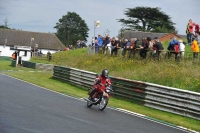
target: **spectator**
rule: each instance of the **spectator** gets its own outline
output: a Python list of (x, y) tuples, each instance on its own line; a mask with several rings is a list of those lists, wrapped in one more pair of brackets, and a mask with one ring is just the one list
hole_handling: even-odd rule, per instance
[(167, 48), (169, 50), (168, 57), (169, 58), (171, 58), (171, 55), (174, 54), (175, 54), (175, 60), (177, 60), (179, 55), (179, 54), (180, 53), (176, 52), (175, 47), (177, 44), (180, 50), (180, 44), (176, 39), (175, 37), (172, 37), (170, 42)]
[(98, 35), (98, 39), (97, 37), (99, 48), (99, 53), (100, 51), (101, 53), (102, 49), (103, 40), (101, 35)]
[(186, 31), (187, 37), (188, 45), (191, 45), (191, 41), (194, 30), (194, 26), (193, 28), (194, 24), (191, 19), (190, 19), (187, 25)]
[(141, 42), (138, 41), (137, 38), (131, 38), (130, 40), (131, 44), (129, 56), (129, 58), (133, 56), (134, 58), (137, 48), (139, 48), (139, 45), (141, 45)]
[(71, 45), (69, 45), (69, 49), (72, 50), (73, 48), (73, 46)]
[(109, 51), (110, 55), (111, 53), (111, 42), (112, 40), (110, 36), (108, 36), (108, 43), (106, 47), (107, 51)]
[(146, 59), (146, 55), (148, 48), (148, 42), (146, 38), (143, 38), (142, 41), (142, 45), (139, 45), (140, 49), (140, 57), (143, 57), (141, 58)]
[(88, 55), (92, 54), (92, 44), (89, 44), (88, 47)]
[(78, 40), (76, 45), (76, 49), (79, 48), (80, 48), (80, 40)]
[(123, 38), (122, 40), (121, 38), (121, 43), (120, 47), (123, 48), (125, 48), (126, 43), (125, 42), (125, 38)]
[(91, 40), (92, 46), (93, 47), (95, 43), (95, 39), (96, 38), (92, 37), (92, 42)]
[(105, 44), (104, 45), (105, 41), (105, 37), (101, 37), (102, 41), (101, 47), (99, 44), (99, 53), (101, 53), (102, 55), (103, 51), (103, 50), (105, 47), (104, 48)]
[(198, 32), (200, 32), (200, 29), (199, 24), (195, 24), (195, 33)]
[(124, 39), (124, 44), (122, 52), (122, 56), (125, 56), (126, 55), (126, 51), (130, 49), (131, 47), (131, 43), (128, 39)]
[(107, 44), (106, 45), (106, 41), (105, 37), (102, 37), (103, 42), (102, 45), (102, 54), (106, 53), (105, 52), (105, 48)]
[(111, 44), (111, 57), (113, 54), (114, 53), (116, 57), (117, 55), (119, 43), (118, 38), (117, 39), (116, 37), (112, 39)]
[(38, 56), (42, 56), (42, 54), (43, 54), (41, 50), (39, 51), (38, 52)]
[(47, 54), (47, 58), (50, 62), (52, 58), (52, 57), (51, 53), (48, 51)]
[[(156, 52), (154, 57), (155, 57), (159, 60), (160, 60), (164, 53), (163, 49), (164, 51), (164, 48), (162, 44), (156, 36), (154, 39), (154, 43), (155, 42), (153, 46), (155, 48)], [(156, 58), (154, 58), (154, 59), (155, 59)]]
[(95, 47), (95, 53), (98, 53), (99, 49), (99, 44), (96, 36), (95, 38), (95, 45), (94, 43)]
[(149, 37), (147, 37), (148, 47), (148, 52), (150, 57), (154, 56), (153, 55), (153, 42), (151, 38)]
[(12, 55), (12, 59), (15, 60), (16, 60), (17, 56), (17, 52), (15, 51)]
[(192, 41), (193, 39), (191, 48), (193, 52), (193, 56), (194, 60), (196, 58), (198, 58), (199, 47), (198, 44), (197, 39), (193, 38)]
[(195, 32), (196, 39), (198, 43), (198, 44), (200, 48), (200, 35), (199, 34), (200, 32)]
[(180, 51), (180, 57), (183, 58), (184, 57), (185, 45), (184, 45), (182, 40), (181, 39), (178, 41), (180, 44), (180, 49), (179, 47)]
[(85, 45), (84, 41), (80, 40), (80, 48), (83, 48)]
[(105, 53), (107, 50), (106, 51), (107, 46), (110, 42), (109, 37), (107, 35), (104, 39), (103, 37), (103, 40), (102, 51), (103, 49), (102, 53), (105, 54)]

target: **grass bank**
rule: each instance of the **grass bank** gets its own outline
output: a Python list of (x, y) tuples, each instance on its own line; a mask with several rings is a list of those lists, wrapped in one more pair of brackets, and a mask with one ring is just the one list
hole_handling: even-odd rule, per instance
[[(190, 60), (185, 60), (180, 62), (176, 62), (173, 60), (161, 60), (160, 62), (152, 60), (144, 60), (132, 58), (131, 59), (119, 57), (112, 57), (100, 54), (92, 55), (87, 55), (87, 49), (79, 49), (75, 50), (68, 51), (58, 52), (52, 55), (55, 60), (48, 62), (52, 64), (66, 66), (76, 68), (93, 72), (97, 73), (101, 72), (103, 68), (107, 68), (112, 76), (147, 82), (168, 86), (197, 92), (200, 92), (200, 73), (199, 75), (200, 70), (199, 63), (195, 64)], [(48, 61), (37, 58), (32, 58), (31, 61), (36, 62), (45, 63)]]
[[(87, 91), (83, 89), (76, 87), (66, 83), (63, 81), (52, 78), (52, 72), (44, 71), (38, 71), (33, 69), (23, 68), (17, 68), (10, 66), (11, 62), (9, 61), (0, 61), (1, 64), (0, 69), (1, 73), (2, 73), (21, 79), (49, 89), (52, 90), (65, 94), (78, 97), (87, 97)], [(188, 128), (193, 130), (200, 131), (200, 121), (189, 118), (188, 118), (170, 113), (149, 108), (142, 106), (129, 102), (111, 97), (110, 102), (109, 100), (109, 105), (112, 106), (125, 109), (142, 114), (167, 122), (181, 126)], [(13, 71), (8, 71), (8, 70), (12, 70)]]

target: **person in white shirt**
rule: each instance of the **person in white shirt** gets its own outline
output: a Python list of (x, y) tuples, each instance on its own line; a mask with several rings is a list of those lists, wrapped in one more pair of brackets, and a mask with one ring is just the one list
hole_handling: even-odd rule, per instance
[(184, 45), (182, 40), (180, 40), (182, 39), (178, 40), (180, 44), (179, 48), (180, 52), (180, 57), (183, 58), (184, 57), (185, 45)]

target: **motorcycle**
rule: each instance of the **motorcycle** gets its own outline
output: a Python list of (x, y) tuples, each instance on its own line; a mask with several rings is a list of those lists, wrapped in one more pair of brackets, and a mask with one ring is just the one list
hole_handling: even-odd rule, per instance
[[(89, 98), (84, 98), (87, 102), (87, 107), (89, 107), (89, 108), (93, 106), (94, 105), (98, 105), (99, 103), (99, 110), (102, 111), (105, 109), (108, 103), (110, 95), (113, 90), (112, 91), (112, 86), (107, 84), (105, 88), (105, 90), (101, 90), (100, 88), (100, 91), (95, 92), (93, 96), (93, 101), (89, 100)], [(94, 88), (89, 88), (89, 90), (88, 94), (90, 95), (90, 94)], [(103, 84), (100, 83), (95, 87), (99, 87)]]

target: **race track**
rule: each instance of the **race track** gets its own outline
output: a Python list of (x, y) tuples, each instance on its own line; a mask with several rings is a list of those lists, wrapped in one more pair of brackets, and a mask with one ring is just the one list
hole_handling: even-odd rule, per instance
[(86, 102), (70, 97), (53, 92), (42, 88), (19, 80), (0, 74), (0, 133), (95, 133), (160, 133), (186, 133), (186, 132), (175, 128), (154, 122), (132, 115), (125, 113), (120, 112), (110, 108), (107, 108), (103, 111), (99, 111), (97, 107), (87, 108), (86, 106)]

